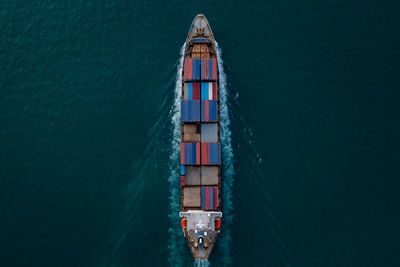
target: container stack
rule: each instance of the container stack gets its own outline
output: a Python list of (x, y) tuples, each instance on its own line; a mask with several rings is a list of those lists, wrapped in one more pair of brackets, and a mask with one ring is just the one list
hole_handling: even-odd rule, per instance
[[(209, 211), (216, 210), (220, 210), (221, 206), (220, 198), (221, 182), (221, 156), (218, 83), (217, 78), (217, 59), (214, 57), (210, 57), (210, 53), (205, 53), (198, 52), (192, 53), (192, 57), (186, 57), (184, 60), (184, 66), (181, 107), (181, 114), (182, 132), (180, 168), (182, 195), (182, 210), (196, 209)], [(201, 51), (195, 47), (192, 51)]]

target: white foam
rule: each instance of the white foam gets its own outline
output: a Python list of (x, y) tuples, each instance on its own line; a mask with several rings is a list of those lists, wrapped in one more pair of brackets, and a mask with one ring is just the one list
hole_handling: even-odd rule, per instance
[(230, 229), (233, 218), (233, 205), (232, 200), (234, 176), (234, 156), (231, 142), (230, 119), (228, 104), (228, 92), (226, 76), (223, 65), (222, 52), (216, 41), (216, 47), (219, 71), (220, 113), (221, 136), (222, 150), (222, 204), (223, 202), (222, 210), (223, 214), (221, 232), (220, 236), (218, 238), (217, 244), (220, 251), (222, 251), (222, 260), (224, 264), (228, 264), (232, 261), (230, 253), (231, 243), (231, 231)]
[(197, 260), (194, 262), (194, 266), (197, 267), (207, 267), (211, 265), (209, 261), (207, 260)]
[(177, 68), (176, 81), (174, 95), (174, 102), (170, 111), (170, 115), (172, 127), (171, 148), (170, 154), (169, 173), (168, 183), (169, 183), (169, 203), (170, 208), (169, 217), (170, 222), (168, 247), (169, 253), (169, 263), (175, 266), (179, 266), (183, 264), (183, 249), (187, 249), (180, 226), (179, 214), (180, 210), (180, 187), (179, 164), (178, 166), (180, 152), (181, 130), (180, 115), (181, 103), (182, 77), (182, 72), (185, 47), (185, 43), (181, 49), (180, 54), (181, 56)]

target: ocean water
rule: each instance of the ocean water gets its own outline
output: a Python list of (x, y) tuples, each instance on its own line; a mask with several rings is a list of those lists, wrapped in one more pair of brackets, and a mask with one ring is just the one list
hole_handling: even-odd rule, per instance
[(0, 266), (191, 266), (195, 264), (179, 229), (179, 180), (176, 166), (179, 125), (178, 121), (179, 73), (182, 46), (192, 19), (198, 12), (206, 15), (217, 39), (223, 72), (223, 110), (224, 210), (223, 231), (208, 262), (197, 265), (210, 266), (400, 266), (400, 231), (399, 198), (400, 132), (400, 24), (398, 20), (400, 5), (394, 1), (237, 1), (84, 1), (4, 1), (0, 6)]

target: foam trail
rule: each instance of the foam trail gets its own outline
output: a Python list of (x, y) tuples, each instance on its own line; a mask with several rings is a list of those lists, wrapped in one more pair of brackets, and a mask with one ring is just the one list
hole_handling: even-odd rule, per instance
[(185, 44), (181, 47), (180, 55), (181, 55), (177, 69), (175, 90), (174, 95), (174, 102), (170, 112), (170, 115), (172, 127), (171, 145), (168, 184), (169, 182), (169, 202), (170, 209), (169, 218), (170, 222), (169, 233), (169, 242), (168, 246), (169, 254), (169, 263), (174, 266), (182, 266), (184, 259), (183, 255), (185, 255), (183, 249), (186, 249), (186, 245), (184, 239), (180, 226), (179, 214), (181, 205), (180, 190), (180, 184), (179, 167), (178, 165), (180, 153), (181, 129), (180, 117), (182, 81), (182, 71), (184, 58)]
[(231, 233), (230, 229), (233, 218), (233, 213), (232, 194), (234, 178), (234, 159), (231, 141), (231, 132), (229, 128), (230, 124), (228, 101), (228, 95), (226, 75), (224, 71), (223, 62), (221, 57), (222, 51), (219, 47), (216, 41), (216, 47), (218, 63), (219, 73), (220, 99), (220, 122), (221, 132), (222, 154), (223, 163), (222, 168), (222, 201), (223, 223), (220, 236), (218, 238), (217, 244), (219, 249), (222, 253), (222, 260), (225, 265), (230, 264), (232, 261), (230, 254), (231, 240)]
[(211, 265), (209, 261), (207, 260), (196, 260), (194, 263), (194, 267), (207, 267)]

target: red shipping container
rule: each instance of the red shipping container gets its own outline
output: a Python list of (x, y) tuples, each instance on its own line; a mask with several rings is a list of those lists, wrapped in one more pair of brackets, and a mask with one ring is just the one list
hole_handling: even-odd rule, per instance
[(201, 164), (209, 164), (209, 144), (207, 143), (202, 143), (201, 146)]
[(201, 94), (200, 83), (198, 82), (194, 82), (193, 85), (193, 100), (200, 100), (200, 92)]
[(181, 165), (184, 165), (185, 163), (185, 150), (184, 143), (181, 143)]
[(189, 79), (193, 79), (193, 64), (192, 59), (189, 59), (188, 63), (190, 64), (188, 64), (189, 70)]
[(201, 143), (201, 164), (204, 164), (205, 160), (205, 143)]
[(189, 79), (189, 58), (185, 58), (184, 61), (184, 78), (185, 80)]
[(184, 79), (187, 80), (191, 80), (192, 78), (192, 59), (190, 58), (185, 58), (184, 63)]
[(209, 210), (210, 208), (209, 204), (209, 200), (210, 196), (209, 187), (205, 187), (205, 210)]
[(210, 155), (209, 150), (209, 144), (207, 144), (206, 149), (206, 163), (209, 164), (210, 160), (209, 153)]
[(214, 205), (213, 209), (217, 209), (218, 205), (218, 189), (215, 185), (213, 188), (213, 207)]
[(204, 162), (201, 164), (209, 164), (209, 143), (204, 143), (204, 150), (202, 151), (202, 155), (204, 155)]
[(204, 103), (205, 109), (205, 121), (209, 121), (209, 104), (208, 100), (203, 101), (206, 103)]
[(202, 145), (201, 155), (202, 157), (202, 162), (200, 163), (205, 164), (206, 164), (206, 148), (207, 144), (205, 143), (200, 144)]
[(214, 81), (212, 84), (213, 100), (214, 100), (218, 99), (216, 97), (217, 94), (216, 93), (216, 84)]
[(184, 79), (186, 80), (187, 79), (188, 67), (187, 60), (185, 57), (184, 62), (184, 66), (183, 64), (184, 70)]
[(199, 165), (200, 165), (200, 143), (196, 143), (196, 164)]
[(181, 186), (184, 186), (185, 182), (185, 176), (181, 176)]
[(216, 58), (212, 58), (212, 79), (216, 80), (214, 79), (216, 79), (216, 74), (217, 70), (216, 65)]

